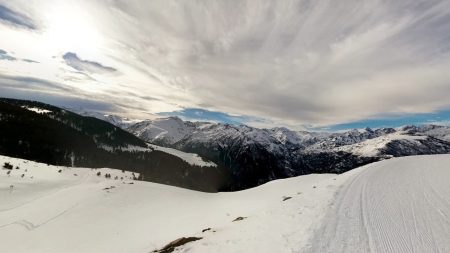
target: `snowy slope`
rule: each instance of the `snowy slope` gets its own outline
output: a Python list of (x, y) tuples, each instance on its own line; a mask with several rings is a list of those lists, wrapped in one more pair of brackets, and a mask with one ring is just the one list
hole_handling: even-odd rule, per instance
[(394, 253), (411, 252), (450, 252), (450, 189), (449, 185), (450, 173), (450, 155), (438, 155), (434, 156), (420, 156), (399, 158), (372, 164), (351, 180), (346, 183), (338, 193), (334, 206), (327, 215), (322, 227), (316, 232), (316, 236), (307, 252), (336, 253), (390, 252)]
[(446, 141), (450, 141), (450, 131), (448, 126), (428, 125), (423, 125), (425, 126), (415, 127), (413, 126), (405, 127), (401, 130), (407, 131), (414, 132), (414, 131), (422, 133), (423, 135), (432, 136), (432, 137)]
[(182, 152), (182, 151), (170, 148), (162, 147), (156, 145), (150, 144), (148, 144), (149, 147), (154, 150), (158, 150), (178, 157), (182, 159), (188, 163), (192, 165), (195, 165), (203, 167), (214, 167), (218, 166), (214, 163), (210, 161), (206, 161), (198, 155), (194, 153), (190, 153)]
[[(0, 248), (0, 252), (97, 252), (131, 252), (142, 253), (160, 249), (170, 242), (182, 237), (197, 237), (202, 239), (178, 247), (174, 252), (321, 252), (450, 252), (450, 204), (450, 190), (448, 186), (450, 155), (434, 155), (391, 159), (362, 167), (340, 175), (329, 174), (304, 176), (271, 182), (252, 189), (231, 193), (204, 193), (152, 183), (131, 180), (132, 175), (115, 170), (102, 169), (101, 174), (110, 173), (113, 179), (96, 176), (97, 170), (57, 167), (1, 156), (0, 163), (9, 162), (20, 169), (13, 169), (8, 176), (6, 170), (0, 170)], [(114, 180), (115, 176), (128, 178)]]
[[(131, 119), (110, 114), (106, 114), (95, 112), (90, 112), (79, 109), (74, 109), (72, 108), (67, 110), (69, 110), (83, 116), (85, 116), (97, 118), (112, 124), (123, 129), (131, 127), (138, 128), (136, 127), (144, 125), (146, 126), (145, 130), (140, 130), (143, 132), (135, 132), (134, 134), (144, 140), (150, 138), (155, 139), (162, 138), (165, 136), (169, 136), (168, 138), (173, 141), (177, 141), (186, 135), (189, 130), (183, 125), (183, 121), (176, 117), (161, 118), (153, 121), (147, 121), (136, 119)], [(212, 162), (203, 160), (198, 154), (188, 153), (173, 149), (150, 144), (149, 145), (150, 149), (143, 148), (135, 146), (131, 146), (124, 148), (120, 148), (120, 150), (127, 151), (145, 151), (158, 150), (178, 157), (190, 164), (205, 167), (211, 166), (212, 167), (218, 166)], [(112, 150), (112, 148), (104, 145), (98, 145), (106, 151)], [(41, 111), (36, 111), (36, 108), (26, 108), (39, 113), (46, 112), (39, 109)]]
[(368, 157), (375, 156), (379, 155), (383, 148), (388, 144), (393, 141), (399, 141), (397, 140), (407, 141), (419, 145), (421, 144), (416, 140), (423, 140), (427, 139), (427, 136), (413, 135), (409, 135), (404, 131), (398, 131), (393, 133), (384, 135), (371, 139), (366, 140), (358, 143), (347, 145), (341, 146), (333, 149), (339, 151), (343, 151), (352, 153), (360, 156), (364, 156)]
[(91, 167), (95, 168), (104, 167), (119, 169), (141, 173), (141, 178), (148, 181), (169, 184), (199, 190), (214, 192), (229, 184), (229, 172), (224, 168), (217, 166), (210, 169), (203, 168), (210, 164), (196, 155), (180, 152), (165, 152), (163, 148), (156, 150), (148, 147), (147, 143), (134, 135), (107, 122), (91, 117), (85, 117), (69, 111), (40, 102), (0, 98), (0, 112), (1, 116), (0, 125), (0, 154), (37, 161), (50, 164), (74, 167)]
[[(174, 149), (170, 148), (163, 147), (148, 143), (147, 147), (143, 147), (133, 146), (130, 145), (126, 147), (117, 148), (117, 150), (132, 152), (134, 151), (141, 152), (151, 152), (155, 150), (163, 152), (177, 157), (181, 159), (191, 165), (203, 167), (216, 167), (218, 166), (214, 163), (206, 160), (201, 157), (197, 154), (193, 153), (189, 153)], [(108, 151), (108, 147), (101, 147), (103, 148)]]
[(39, 114), (44, 114), (49, 113), (52, 111), (44, 109), (37, 107), (30, 107), (22, 106), (22, 108), (27, 109), (27, 110), (35, 112)]
[[(7, 170), (0, 170), (0, 239), (0, 252), (47, 252), (90, 252), (101, 253), (126, 252), (147, 253), (161, 248), (168, 243), (180, 237), (196, 236), (204, 239), (180, 247), (180, 251), (201, 252), (287, 252), (302, 247), (312, 235), (311, 231), (317, 227), (318, 221), (323, 215), (336, 190), (351, 174), (337, 176), (333, 175), (312, 175), (271, 182), (257, 188), (233, 193), (204, 193), (141, 181), (105, 179), (96, 175), (97, 170), (57, 167), (0, 156), (0, 163), (9, 162), (20, 169), (13, 169), (10, 175), (6, 174)], [(112, 178), (123, 175), (121, 171), (102, 169), (102, 174), (111, 172)], [(245, 217), (243, 220), (232, 222), (239, 217)]]
[(187, 124), (178, 117), (170, 117), (166, 118), (161, 118), (154, 120), (148, 120), (144, 121), (134, 124), (127, 128), (127, 130), (133, 133), (140, 138), (148, 141), (165, 143), (170, 144), (176, 143), (195, 130), (194, 124)]

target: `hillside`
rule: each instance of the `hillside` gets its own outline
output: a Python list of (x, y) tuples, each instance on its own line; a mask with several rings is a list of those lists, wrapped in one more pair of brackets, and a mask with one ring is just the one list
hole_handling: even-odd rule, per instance
[[(0, 164), (7, 162), (14, 166), (13, 170), (0, 169), (0, 222), (1, 252), (29, 253), (38, 252), (84, 252), (109, 253), (122, 252), (139, 253), (158, 252), (171, 242), (184, 237), (180, 242), (189, 242), (172, 248), (177, 252), (281, 252), (446, 252), (450, 250), (448, 225), (450, 193), (448, 186), (450, 155), (436, 155), (398, 158), (367, 165), (340, 175), (328, 174), (303, 176), (274, 181), (252, 189), (229, 193), (205, 193), (142, 181), (132, 181), (130, 173), (108, 169), (75, 168), (50, 166), (24, 160), (0, 156)], [(110, 174), (112, 178), (105, 178), (104, 174)]]
[[(202, 237), (199, 241), (180, 247), (181, 251), (206, 252), (291, 252), (292, 248), (302, 246), (313, 236), (311, 232), (317, 225), (319, 219), (325, 215), (328, 201), (332, 200), (333, 194), (349, 175), (312, 175), (272, 182), (262, 186), (244, 191), (229, 193), (206, 193), (152, 183), (130, 180), (130, 173), (123, 173), (119, 170), (79, 168), (49, 166), (40, 163), (0, 156), (0, 166), (7, 162), (18, 168), (7, 174), (8, 170), (0, 170), (0, 236), (2, 240), (0, 252), (30, 253), (37, 252), (51, 253), (55, 252), (136, 253), (148, 253), (162, 248), (167, 244), (181, 237)], [(107, 173), (112, 176), (108, 179), (103, 176)], [(114, 181), (115, 175), (120, 178)]]
[(94, 168), (105, 167), (113, 168), (140, 173), (140, 179), (149, 181), (162, 183), (200, 190), (211, 191), (216, 191), (222, 188), (227, 182), (227, 176), (226, 172), (212, 163), (202, 162), (202, 158), (198, 158), (199, 164), (184, 160), (178, 156), (158, 149), (149, 147), (144, 141), (125, 131), (107, 122), (91, 117), (84, 117), (63, 109), (37, 102), (8, 99), (0, 99), (0, 154), (27, 159), (50, 164), (77, 167), (90, 167)]

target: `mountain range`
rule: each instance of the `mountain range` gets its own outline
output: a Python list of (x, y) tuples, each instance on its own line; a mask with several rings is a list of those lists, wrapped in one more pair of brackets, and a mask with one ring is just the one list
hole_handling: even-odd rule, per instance
[(243, 125), (235, 125), (222, 123), (185, 121), (177, 117), (169, 117), (150, 120), (135, 120), (113, 115), (62, 108), (38, 102), (1, 98), (0, 106), (0, 154), (55, 165), (98, 168), (107, 167), (139, 173), (139, 179), (203, 191), (232, 191), (245, 189), (257, 186), (273, 180), (315, 173), (342, 173), (363, 165), (377, 161), (402, 156), (450, 153), (450, 127), (436, 125), (408, 126), (399, 128), (357, 129), (338, 133), (298, 131), (281, 128), (262, 129)]
[(227, 169), (233, 177), (225, 190), (239, 190), (256, 186), (275, 179), (284, 178), (313, 173), (342, 173), (365, 164), (395, 157), (415, 155), (438, 154), (450, 153), (450, 128), (446, 126), (429, 125), (417, 126), (406, 126), (398, 128), (358, 129), (335, 133), (321, 132), (295, 131), (284, 128), (261, 129), (242, 125), (235, 125), (220, 123), (184, 121), (177, 117), (171, 117), (148, 120), (137, 121), (110, 115), (95, 114), (96, 116), (120, 127), (143, 140), (158, 145), (197, 154)]

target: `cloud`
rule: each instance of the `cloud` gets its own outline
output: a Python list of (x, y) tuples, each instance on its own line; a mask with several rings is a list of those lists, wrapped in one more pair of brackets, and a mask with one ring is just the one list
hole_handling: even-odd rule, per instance
[(5, 23), (22, 28), (33, 30), (37, 29), (37, 27), (33, 20), (24, 14), (15, 11), (9, 8), (4, 5), (0, 4), (0, 21), (2, 21)]
[[(235, 114), (250, 115), (289, 125), (326, 125), (382, 116), (386, 114), (431, 112), (450, 105), (450, 75), (447, 70), (450, 66), (450, 43), (446, 34), (450, 33), (450, 1), (432, 1), (425, 3), (406, 1), (340, 1), (338, 6), (332, 1), (318, 1), (258, 1), (226, 2), (204, 1), (197, 2), (153, 1), (142, 4), (135, 1), (115, 1), (115, 7), (123, 23), (113, 27), (121, 33), (117, 39), (130, 50), (123, 60), (137, 66), (144, 66), (169, 87), (176, 87), (179, 93), (192, 98), (198, 104), (208, 104), (217, 110)], [(171, 9), (165, 13), (160, 9)]]
[(447, 108), (446, 110), (442, 110), (431, 113), (424, 113), (404, 115), (391, 115), (386, 117), (373, 119), (363, 120), (341, 124), (332, 125), (324, 127), (316, 128), (311, 128), (311, 130), (319, 130), (336, 131), (354, 129), (360, 129), (368, 127), (372, 128), (393, 127), (399, 127), (407, 125), (419, 125), (426, 124), (445, 125), (449, 125), (450, 120), (450, 109)]
[(0, 50), (0, 60), (16, 61), (17, 59), (14, 57), (10, 55), (5, 51), (1, 49)]
[(64, 59), (66, 64), (78, 71), (90, 73), (112, 73), (117, 71), (116, 69), (111, 67), (105, 66), (97, 62), (84, 60), (80, 59), (77, 55), (77, 54), (70, 52), (68, 52), (63, 55), (63, 59)]
[(66, 93), (70, 93), (74, 91), (73, 89), (64, 85), (60, 84), (50, 81), (38, 78), (25, 76), (9, 76), (0, 74), (0, 86), (4, 88), (9, 88), (19, 90), (37, 91), (54, 92)]
[(0, 86), (1, 97), (13, 98), (43, 102), (63, 108), (74, 109), (80, 109), (88, 111), (92, 111), (110, 113), (118, 109), (113, 105), (104, 101), (85, 98), (77, 96), (73, 96), (68, 93), (66, 94), (58, 94), (38, 91), (22, 90), (12, 89), (8, 87), (4, 87)]
[(31, 63), (39, 63), (39, 62), (29, 59), (18, 59), (15, 57), (9, 54), (7, 51), (0, 49), (0, 60), (15, 61), (19, 60), (24, 62)]
[(162, 112), (157, 115), (164, 116), (176, 116), (181, 118), (185, 120), (196, 121), (203, 121), (216, 122), (234, 124), (244, 124), (253, 118), (246, 116), (234, 116), (226, 113), (213, 111), (197, 108), (186, 108), (181, 110), (170, 112)]
[(110, 103), (111, 97), (104, 94), (99, 94), (96, 96), (84, 93), (81, 91), (63, 84), (37, 78), (24, 76), (6, 76), (0, 74), (0, 91), (1, 97), (6, 97), (38, 101), (66, 108), (70, 108), (83, 109), (89, 111), (93, 111), (109, 113), (118, 113), (122, 111), (121, 106)]
[(22, 61), (29, 63), (41, 63), (39, 62), (34, 60), (28, 59), (22, 59)]
[[(148, 1), (130, 0), (101, 1), (50, 0), (31, 2), (26, 8), (49, 32), (30, 36), (27, 30), (18, 35), (10, 31), (11, 44), (20, 48), (24, 37), (40, 52), (56, 55), (67, 52), (63, 57), (65, 61), (56, 63), (43, 57), (37, 59), (22, 46), (23, 54), (39, 61), (39, 68), (23, 67), (22, 72), (33, 71), (33, 76), (58, 80), (67, 84), (77, 82), (78, 87), (83, 87), (81, 95), (110, 94), (110, 101), (132, 114), (137, 112), (150, 113), (174, 111), (179, 114), (184, 108), (196, 108), (234, 115), (248, 115), (257, 119), (256, 124), (284, 125), (296, 128), (330, 126), (351, 122), (436, 112), (450, 107), (450, 40), (450, 1), (443, 0), (412, 1), (408, 0), (388, 1), (375, 0), (371, 1), (343, 0), (337, 4), (332, 0), (312, 1), (308, 0), (266, 1), (251, 0), (233, 1), (187, 1), (165, 0)], [(115, 73), (119, 68), (121, 75), (98, 75), (94, 80), (78, 77), (66, 70), (68, 66), (87, 75), (94, 73)], [(7, 5), (16, 10), (21, 10), (20, 1)], [(10, 48), (15, 52), (21, 52), (15, 48)]]

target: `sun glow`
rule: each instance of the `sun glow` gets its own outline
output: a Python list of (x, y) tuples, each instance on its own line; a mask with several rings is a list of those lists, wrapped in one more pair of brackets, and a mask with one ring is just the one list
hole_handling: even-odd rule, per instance
[(47, 45), (53, 50), (57, 49), (62, 52), (73, 51), (91, 56), (94, 56), (98, 54), (98, 50), (102, 47), (103, 40), (94, 18), (92, 18), (88, 11), (89, 9), (78, 5), (60, 2), (56, 2), (51, 5), (45, 13), (44, 20), (46, 28), (43, 35), (45, 38)]

